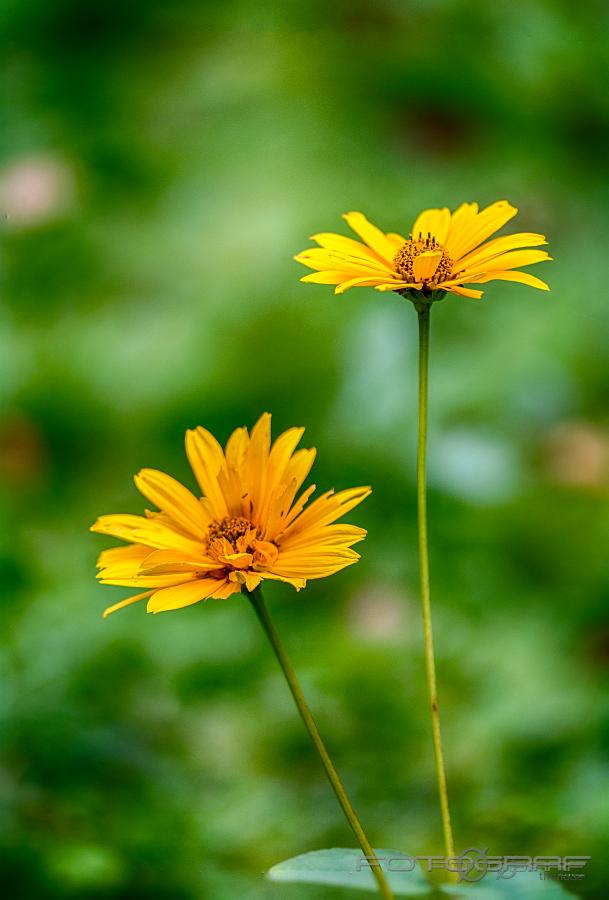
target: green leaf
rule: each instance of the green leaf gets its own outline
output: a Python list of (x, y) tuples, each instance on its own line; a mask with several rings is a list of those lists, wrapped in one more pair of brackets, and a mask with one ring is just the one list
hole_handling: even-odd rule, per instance
[[(333, 848), (306, 853), (281, 862), (271, 868), (267, 874), (268, 879), (275, 882), (292, 882), (316, 884), (357, 889), (374, 893), (378, 892), (376, 881), (361, 849), (353, 848)], [(432, 897), (431, 885), (424, 876), (417, 863), (412, 871), (404, 871), (404, 852), (379, 849), (375, 851), (388, 881), (396, 896)], [(392, 859), (396, 860), (395, 871), (391, 871)]]
[[(490, 871), (477, 883), (443, 884), (432, 886), (417, 863), (410, 872), (411, 857), (399, 850), (376, 849), (376, 853), (388, 882), (397, 897), (437, 898), (442, 896), (450, 900), (516, 900), (573, 900), (574, 895), (567, 890), (561, 882), (541, 877), (541, 872), (531, 871), (516, 872), (510, 877), (499, 877)], [(376, 894), (378, 889), (371, 870), (360, 848), (333, 848), (306, 853), (279, 863), (269, 870), (266, 877), (273, 882), (318, 884), (361, 890)]]
[(440, 889), (444, 895), (457, 900), (574, 900), (574, 895), (565, 888), (560, 882), (540, 877), (542, 873), (535, 871), (515, 872), (511, 878), (497, 878), (496, 874), (487, 873), (479, 883), (462, 883), (457, 885), (443, 884)]

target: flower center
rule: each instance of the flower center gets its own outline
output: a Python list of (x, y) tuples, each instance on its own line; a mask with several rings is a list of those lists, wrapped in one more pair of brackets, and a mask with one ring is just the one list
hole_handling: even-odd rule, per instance
[(274, 542), (262, 540), (260, 530), (247, 518), (239, 516), (229, 516), (211, 523), (208, 529), (207, 540), (207, 552), (211, 559), (217, 561), (219, 573), (229, 572), (232, 579), (235, 575), (239, 581), (244, 570), (256, 571), (273, 565), (278, 557), (278, 547)]
[(207, 541), (208, 539), (208, 546), (217, 539), (224, 538), (236, 549), (238, 540), (252, 531), (257, 532), (254, 525), (250, 521), (243, 517), (234, 516), (236, 517), (226, 517), (218, 521), (212, 523), (209, 527)]
[[(394, 265), (397, 271), (406, 281), (416, 283), (421, 282), (435, 284), (448, 280), (452, 274), (454, 262), (444, 249), (429, 232), (424, 237), (421, 232), (416, 239), (411, 236), (396, 253), (393, 260)], [(415, 271), (414, 262), (416, 258), (431, 251), (441, 251), (441, 256), (435, 269), (430, 277), (421, 277)]]

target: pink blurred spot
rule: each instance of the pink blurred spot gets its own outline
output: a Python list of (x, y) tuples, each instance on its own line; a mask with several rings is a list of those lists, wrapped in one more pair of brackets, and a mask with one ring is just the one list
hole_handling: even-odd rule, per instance
[(574, 487), (599, 488), (609, 483), (609, 434), (586, 422), (564, 422), (553, 428), (546, 441), (546, 459), (550, 476), (557, 482)]
[(46, 461), (47, 452), (43, 437), (35, 422), (19, 414), (13, 414), (6, 417), (0, 426), (0, 481), (17, 488), (28, 485), (37, 479), (43, 471)]
[(63, 213), (72, 201), (74, 192), (74, 181), (72, 172), (64, 162), (51, 156), (40, 155), (20, 158), (8, 164), (0, 173), (0, 209), (9, 227), (22, 227), (44, 223), (55, 218)]
[(352, 598), (348, 611), (350, 629), (355, 636), (366, 641), (386, 643), (397, 641), (403, 641), (407, 626), (411, 618), (412, 608), (411, 598), (406, 598), (394, 587), (387, 585), (369, 584), (359, 589)]

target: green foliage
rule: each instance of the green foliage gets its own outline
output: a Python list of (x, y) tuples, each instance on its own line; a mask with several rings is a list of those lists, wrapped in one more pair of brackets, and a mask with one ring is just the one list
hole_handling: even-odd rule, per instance
[[(371, 893), (377, 893), (378, 889), (370, 868), (362, 855), (361, 849), (333, 848), (308, 853), (286, 860), (272, 867), (266, 875), (271, 882), (292, 883), (321, 884), (336, 887), (343, 887), (365, 891)], [(413, 896), (431, 900), (432, 896), (431, 886), (417, 866), (410, 872), (387, 872), (387, 879), (396, 896)], [(379, 861), (404, 856), (398, 851), (377, 849), (375, 852)], [(387, 865), (381, 862), (384, 871)]]
[[(480, 881), (462, 881), (455, 884), (437, 881), (433, 883), (424, 874), (412, 856), (396, 850), (376, 849), (375, 853), (394, 894), (398, 896), (419, 897), (423, 900), (439, 900), (444, 897), (478, 900), (567, 900), (572, 895), (558, 882), (549, 878), (541, 877), (539, 872), (529, 871), (512, 872), (499, 876), (492, 873), (481, 876)], [(266, 877), (273, 882), (287, 883), (322, 884), (332, 887), (376, 893), (377, 889), (371, 870), (359, 848), (333, 848), (309, 852), (278, 863), (269, 870)]]

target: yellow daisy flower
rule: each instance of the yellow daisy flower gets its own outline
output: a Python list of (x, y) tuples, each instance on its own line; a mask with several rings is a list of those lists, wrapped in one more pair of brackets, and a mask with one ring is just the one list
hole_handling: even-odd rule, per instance
[(422, 292), (424, 298), (430, 299), (432, 292), (450, 292), (461, 296), (478, 299), (484, 291), (464, 287), (464, 284), (480, 284), (495, 280), (512, 281), (549, 291), (547, 284), (528, 273), (513, 270), (552, 258), (544, 250), (530, 249), (547, 243), (543, 235), (532, 233), (519, 233), (487, 240), (517, 214), (518, 210), (503, 199), (480, 211), (477, 203), (464, 203), (452, 214), (447, 208), (425, 210), (416, 219), (408, 238), (396, 233), (385, 233), (368, 221), (361, 212), (349, 212), (342, 217), (363, 242), (333, 233), (318, 233), (311, 238), (320, 246), (300, 252), (295, 259), (316, 272), (300, 279), (304, 282), (336, 285), (335, 293), (340, 294), (352, 287), (372, 286), (381, 291), (397, 291), (417, 300), (416, 292)]
[(370, 487), (326, 492), (304, 509), (315, 488), (314, 484), (296, 497), (314, 462), (315, 449), (296, 449), (305, 430), (293, 427), (279, 436), (271, 446), (271, 415), (265, 412), (249, 434), (246, 428), (235, 429), (224, 450), (210, 432), (201, 427), (186, 432), (186, 453), (203, 496), (197, 497), (179, 482), (161, 471), (146, 468), (134, 477), (139, 491), (160, 510), (146, 511), (145, 516), (118, 514), (101, 516), (90, 530), (122, 539), (129, 545), (102, 551), (98, 561), (98, 578), (105, 584), (146, 589), (106, 609), (104, 616), (139, 600), (148, 598), (147, 610), (153, 613), (181, 608), (209, 598), (224, 599), (241, 590), (254, 591), (263, 579), (285, 581), (299, 590), (310, 580), (331, 575), (361, 558), (351, 547), (366, 536), (365, 529), (335, 522), (369, 495)]

